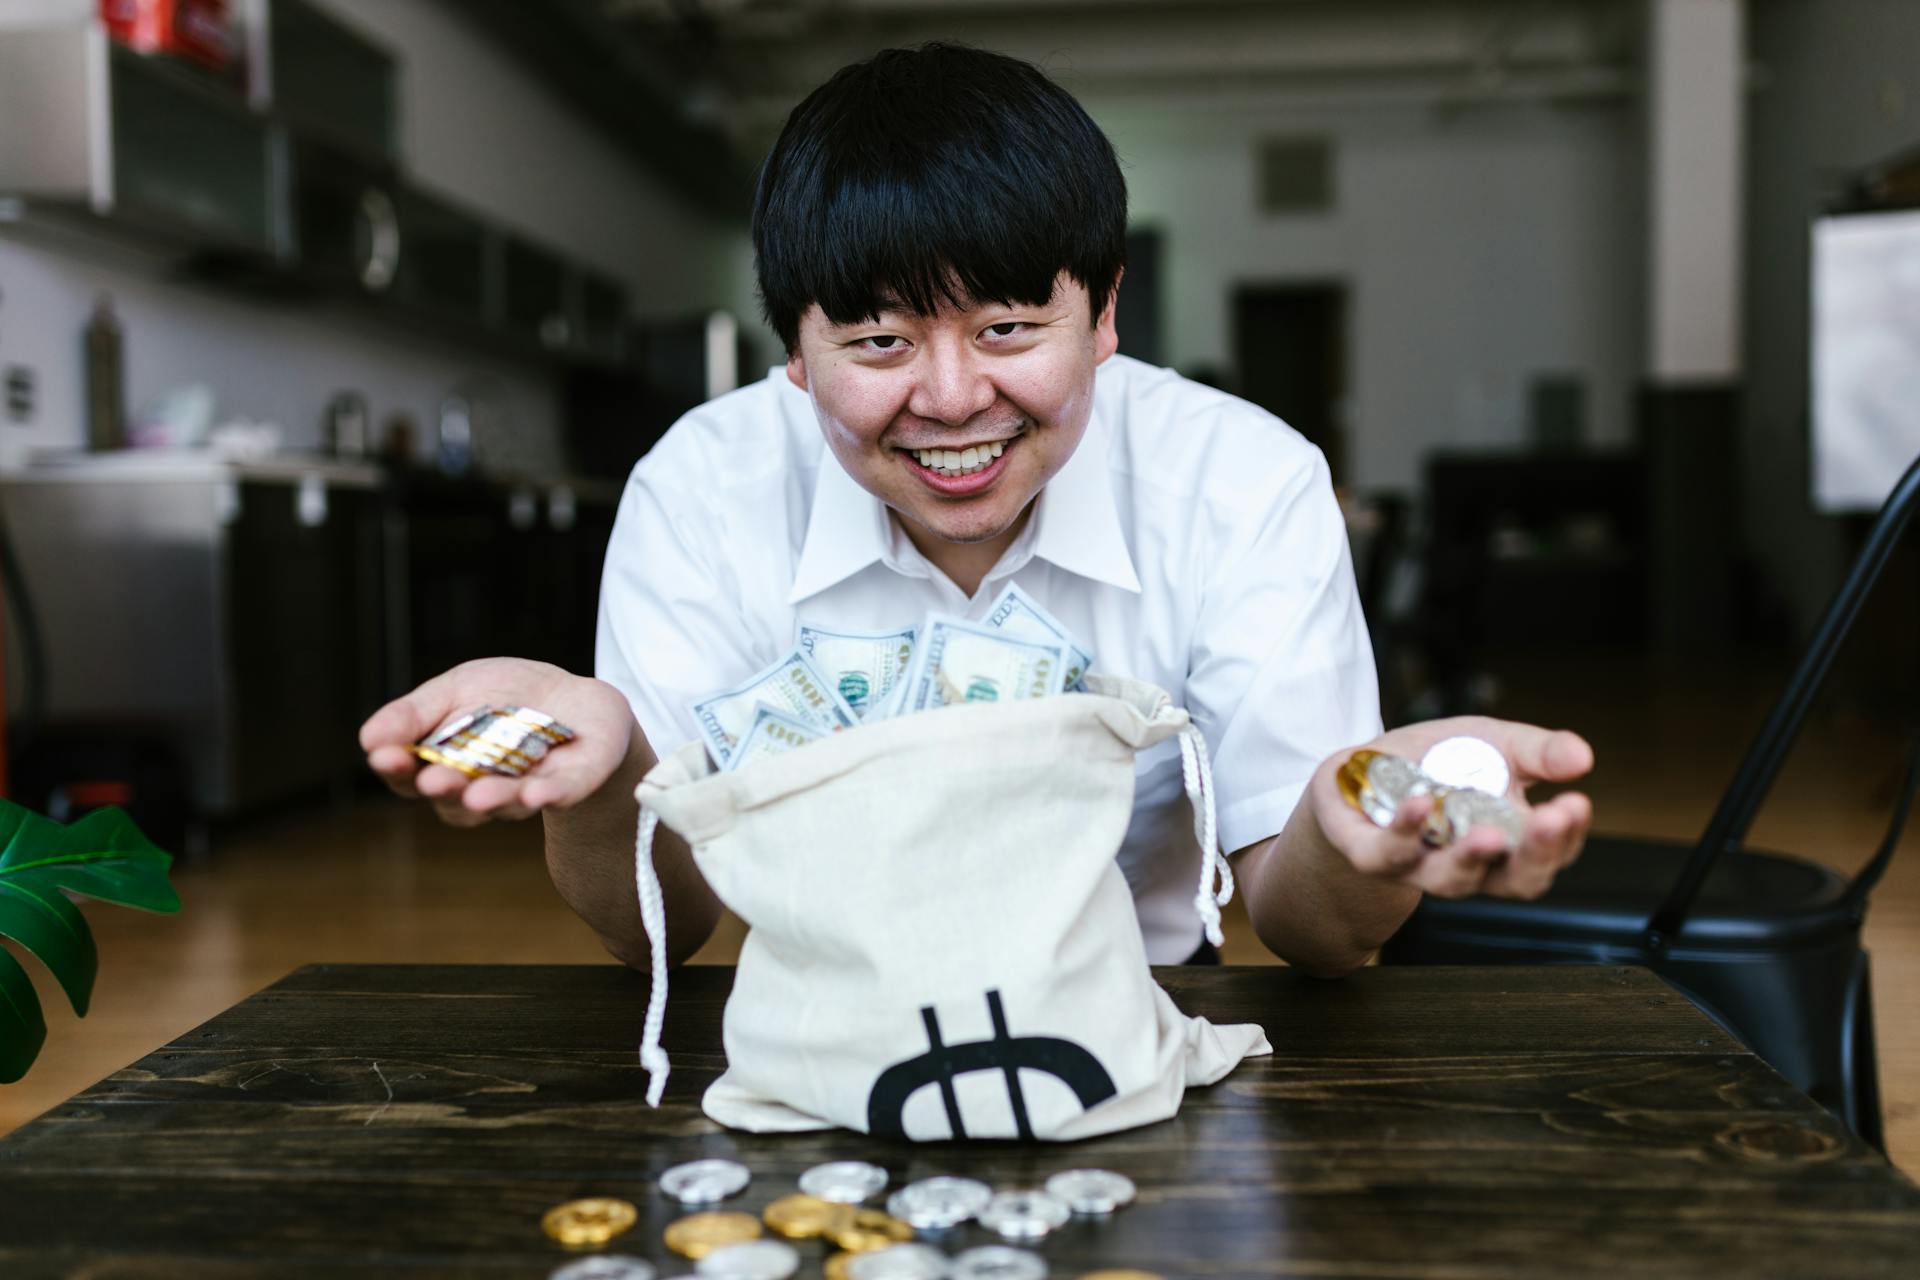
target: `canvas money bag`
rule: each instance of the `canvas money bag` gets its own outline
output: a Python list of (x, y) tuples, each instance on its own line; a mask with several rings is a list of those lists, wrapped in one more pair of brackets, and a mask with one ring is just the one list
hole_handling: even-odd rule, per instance
[(1136, 751), (1178, 735), (1203, 861), (1195, 905), (1214, 944), (1233, 879), (1217, 844), (1210, 768), (1202, 735), (1161, 690), (1140, 682), (1088, 675), (1089, 692), (1014, 702), (965, 704), (865, 725), (734, 772), (716, 772), (697, 741), (659, 763), (636, 790), (642, 811), (635, 873), (655, 973), (642, 1039), (650, 1102), (657, 1106), (669, 1065), (659, 1040), (668, 993), (663, 902), (650, 851), (656, 821), (681, 834), (716, 895), (749, 925), (722, 1025), (728, 1071), (705, 1092), (703, 1110), (722, 1125), (759, 1132), (840, 1128), (915, 1141), (967, 1138), (1077, 1139), (1161, 1120), (1176, 1113), (1186, 1087), (1217, 1082), (1246, 1057), (1272, 1051), (1258, 1025), (1217, 1026), (1180, 1012), (1151, 976), (1130, 892), (1115, 858), (1131, 816)]

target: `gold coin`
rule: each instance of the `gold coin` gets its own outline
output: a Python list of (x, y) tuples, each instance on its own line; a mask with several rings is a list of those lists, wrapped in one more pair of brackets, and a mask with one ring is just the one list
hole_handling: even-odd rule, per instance
[(1164, 1280), (1159, 1274), (1138, 1270), (1115, 1269), (1117, 1270), (1104, 1270), (1083, 1274), (1081, 1280)]
[(838, 1217), (827, 1225), (824, 1234), (842, 1249), (853, 1254), (869, 1252), (894, 1244), (912, 1240), (914, 1232), (908, 1224), (882, 1211), (870, 1209), (858, 1209)]
[(669, 1248), (690, 1259), (700, 1259), (718, 1248), (759, 1238), (762, 1233), (760, 1222), (751, 1215), (740, 1212), (701, 1212), (682, 1218), (671, 1224), (664, 1233), (664, 1241)]
[(1349, 805), (1355, 808), (1362, 808), (1361, 796), (1368, 789), (1367, 766), (1381, 753), (1363, 748), (1355, 752), (1336, 772), (1336, 782), (1340, 792)]
[(846, 1207), (810, 1195), (796, 1194), (778, 1199), (767, 1206), (763, 1212), (764, 1222), (776, 1233), (789, 1239), (812, 1239), (822, 1236), (833, 1222), (845, 1212)]
[(824, 1263), (824, 1280), (849, 1280), (848, 1266), (856, 1254), (845, 1252), (829, 1256)]
[(578, 1247), (604, 1244), (630, 1229), (638, 1219), (634, 1204), (619, 1199), (596, 1197), (567, 1202), (549, 1210), (542, 1218), (542, 1228), (549, 1237), (566, 1246)]

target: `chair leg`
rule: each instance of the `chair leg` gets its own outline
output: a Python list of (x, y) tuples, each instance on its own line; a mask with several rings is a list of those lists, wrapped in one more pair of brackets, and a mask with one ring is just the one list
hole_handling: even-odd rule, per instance
[(1842, 1079), (1847, 1123), (1859, 1137), (1884, 1155), (1885, 1145), (1879, 1089), (1869, 957), (1863, 948), (1857, 953), (1842, 1031)]

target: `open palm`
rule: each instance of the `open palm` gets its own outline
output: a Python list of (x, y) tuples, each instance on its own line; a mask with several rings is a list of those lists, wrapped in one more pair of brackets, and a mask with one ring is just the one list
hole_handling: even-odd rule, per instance
[[(490, 820), (523, 818), (543, 809), (569, 807), (593, 795), (622, 764), (633, 738), (635, 723), (628, 702), (618, 690), (601, 681), (572, 674), (557, 666), (516, 658), (490, 658), (468, 662), (430, 680), (375, 712), (361, 727), (359, 739), (373, 769), (397, 794), (430, 798), (443, 819), (457, 825), (473, 825)], [(408, 748), (455, 715), (488, 705), (523, 705), (547, 713), (574, 731), (576, 739), (553, 749), (523, 778), (486, 775), (475, 780), (442, 765), (424, 765)]]
[(1537, 806), (1529, 804), (1525, 792), (1537, 782), (1568, 782), (1588, 774), (1593, 765), (1593, 750), (1577, 734), (1484, 717), (1458, 717), (1399, 727), (1366, 744), (1372, 749), (1418, 761), (1432, 745), (1449, 737), (1470, 736), (1492, 743), (1508, 759), (1511, 777), (1506, 797), (1521, 814), (1525, 825), (1519, 845), (1509, 850), (1503, 832), (1478, 826), (1438, 850), (1421, 842), (1421, 829), (1433, 803), (1425, 796), (1403, 801), (1392, 826), (1381, 829), (1343, 800), (1335, 776), (1351, 753), (1339, 752), (1321, 764), (1310, 784), (1310, 795), (1322, 833), (1361, 871), (1452, 899), (1483, 892), (1502, 897), (1537, 898), (1550, 887), (1556, 875), (1578, 857), (1592, 819), (1591, 803), (1584, 794), (1566, 791)]

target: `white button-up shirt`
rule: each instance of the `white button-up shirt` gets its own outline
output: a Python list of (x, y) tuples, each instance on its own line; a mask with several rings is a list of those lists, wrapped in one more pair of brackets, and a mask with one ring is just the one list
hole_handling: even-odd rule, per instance
[[(791, 651), (798, 621), (830, 629), (878, 630), (918, 624), (930, 609), (978, 620), (1009, 579), (1019, 583), (1096, 655), (1093, 669), (1160, 685), (1202, 728), (1212, 753), (1222, 847), (1233, 852), (1281, 831), (1319, 760), (1380, 732), (1376, 677), (1342, 521), (1321, 453), (1281, 421), (1245, 401), (1118, 355), (1100, 366), (1090, 424), (1075, 454), (1043, 490), (1024, 529), (970, 598), (913, 546), (883, 503), (854, 482), (826, 447), (810, 401), (777, 366), (767, 378), (688, 413), (632, 471), (607, 553), (599, 618), (596, 673), (625, 693), (650, 744), (662, 756), (698, 735), (688, 703), (746, 677)], [(1133, 818), (1119, 855), (1152, 961), (1175, 964), (1193, 953), (1202, 934), (1192, 903), (1199, 867), (1176, 741), (1139, 755)]]

